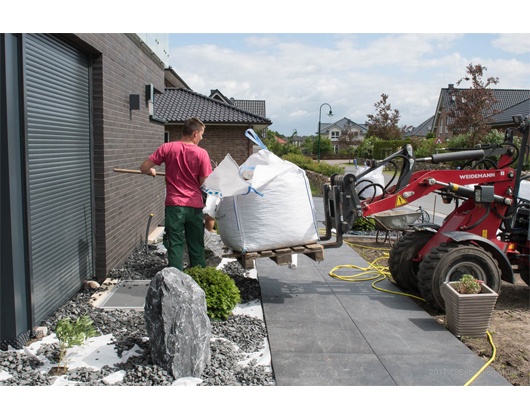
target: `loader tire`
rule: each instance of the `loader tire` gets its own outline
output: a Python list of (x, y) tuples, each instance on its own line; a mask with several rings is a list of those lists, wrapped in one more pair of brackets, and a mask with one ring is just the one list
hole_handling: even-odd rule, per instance
[(389, 270), (395, 284), (403, 290), (417, 293), (419, 292), (417, 275), (419, 268), (419, 262), (413, 260), (417, 254), (435, 234), (435, 232), (427, 231), (411, 231), (400, 237), (391, 250), (389, 256)]
[(497, 262), (490, 253), (481, 248), (473, 245), (452, 242), (440, 244), (438, 247), (432, 249), (425, 257), (419, 265), (418, 278), (418, 285), (421, 295), (431, 307), (436, 309), (445, 310), (444, 300), (441, 294), (440, 289), (442, 284), (451, 281), (458, 281), (463, 274), (471, 274), (476, 278), (483, 281), (493, 290), (498, 293), (500, 292), (501, 282), (501, 271)]

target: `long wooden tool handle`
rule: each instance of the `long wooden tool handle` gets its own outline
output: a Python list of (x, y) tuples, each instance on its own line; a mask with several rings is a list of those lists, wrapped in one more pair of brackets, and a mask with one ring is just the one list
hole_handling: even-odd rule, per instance
[[(128, 173), (137, 174), (141, 174), (143, 173), (139, 170), (130, 169), (114, 168), (113, 171), (115, 172)], [(165, 172), (158, 172), (157, 170), (156, 175), (159, 176), (164, 176), (166, 175)]]

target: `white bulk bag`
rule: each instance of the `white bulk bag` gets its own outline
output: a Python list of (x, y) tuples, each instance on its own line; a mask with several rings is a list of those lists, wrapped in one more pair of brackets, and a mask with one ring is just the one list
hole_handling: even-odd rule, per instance
[[(210, 198), (210, 208), (204, 210), (216, 218), (219, 233), (224, 244), (235, 251), (248, 252), (310, 244), (319, 240), (315, 209), (308, 180), (304, 171), (292, 163), (281, 159), (261, 145), (263, 149), (249, 157), (240, 168), (229, 154), (205, 181), (203, 188)], [(252, 130), (247, 130), (247, 138), (250, 131), (255, 136)]]
[(526, 180), (522, 180), (519, 185), (518, 198), (530, 201), (530, 182)]
[[(355, 188), (361, 199), (366, 199), (375, 197), (380, 195), (384, 192), (381, 187), (385, 185), (385, 182), (383, 172), (384, 167), (382, 166), (370, 172), (365, 175), (362, 175), (371, 168), (365, 167), (358, 167), (355, 174), (357, 180)], [(375, 195), (373, 194), (375, 189)]]

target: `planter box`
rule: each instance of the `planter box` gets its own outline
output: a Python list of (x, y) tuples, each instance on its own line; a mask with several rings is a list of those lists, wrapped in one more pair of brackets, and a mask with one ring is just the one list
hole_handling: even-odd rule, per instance
[(455, 336), (484, 337), (488, 329), (492, 314), (498, 296), (499, 295), (485, 284), (481, 284), (482, 292), (477, 294), (459, 294), (450, 283), (444, 283), (440, 290), (445, 302), (446, 321), (447, 327)]

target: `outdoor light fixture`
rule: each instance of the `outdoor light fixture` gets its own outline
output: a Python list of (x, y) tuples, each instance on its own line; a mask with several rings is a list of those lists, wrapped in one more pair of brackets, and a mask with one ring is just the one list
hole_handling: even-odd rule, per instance
[(138, 94), (131, 94), (129, 98), (130, 111), (132, 110), (136, 110), (140, 109), (140, 95)]
[(329, 107), (329, 111), (328, 116), (333, 116), (332, 110), (331, 106), (327, 103), (323, 103), (320, 107), (319, 114), (318, 134), (318, 163), (320, 163), (320, 150), (321, 130), (321, 111), (323, 106), (326, 105)]

